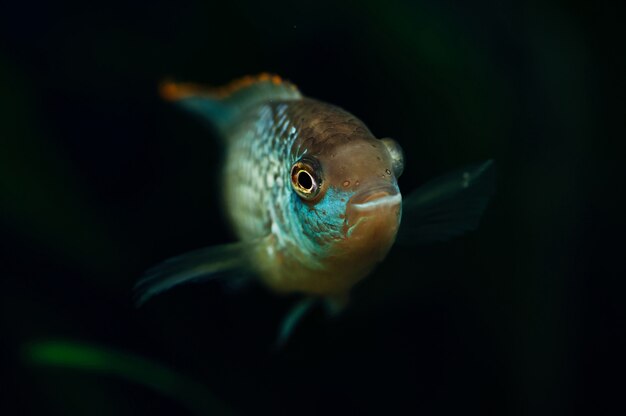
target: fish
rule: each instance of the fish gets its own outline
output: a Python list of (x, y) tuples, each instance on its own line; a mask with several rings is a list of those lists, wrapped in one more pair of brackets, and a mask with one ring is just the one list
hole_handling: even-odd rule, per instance
[(278, 338), (284, 342), (300, 319), (317, 300), (321, 300), (335, 314), (346, 306), (352, 288), (383, 261), (394, 244), (414, 246), (448, 240), (476, 228), (495, 188), (494, 164), (492, 160), (467, 166), (428, 182), (403, 198), (397, 181), (404, 169), (404, 153), (397, 141), (387, 137), (377, 139), (360, 119), (337, 106), (304, 96), (295, 85), (276, 75), (264, 73), (239, 79), (221, 87), (208, 87), (195, 84), (166, 81), (159, 86), (161, 96), (205, 122), (221, 140), (224, 151), (221, 188), (223, 205), (238, 241), (201, 249), (169, 259), (147, 271), (135, 288), (136, 302), (139, 306), (155, 295), (179, 285), (221, 277), (234, 280), (243, 277), (256, 280), (277, 294), (301, 294), (303, 299), (284, 320)]

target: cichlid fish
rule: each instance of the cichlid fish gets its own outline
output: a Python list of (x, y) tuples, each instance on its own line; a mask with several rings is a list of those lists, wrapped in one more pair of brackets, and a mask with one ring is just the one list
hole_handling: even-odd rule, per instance
[(137, 301), (140, 305), (151, 297), (176, 285), (224, 274), (253, 275), (276, 293), (302, 293), (308, 297), (284, 322), (281, 336), (284, 341), (297, 320), (312, 303), (309, 299), (324, 299), (337, 310), (344, 305), (352, 287), (382, 261), (398, 237), (398, 243), (418, 244), (445, 240), (475, 228), (494, 188), (492, 161), (467, 167), (427, 183), (403, 200), (397, 182), (404, 168), (403, 152), (398, 144), (390, 138), (377, 139), (358, 118), (338, 107), (303, 96), (295, 86), (277, 76), (264, 74), (254, 77), (247, 77), (220, 88), (209, 88), (183, 83), (163, 83), (160, 95), (210, 123), (223, 140), (225, 155), (222, 192), (226, 210), (239, 242), (206, 248), (168, 260), (149, 271), (136, 287)]

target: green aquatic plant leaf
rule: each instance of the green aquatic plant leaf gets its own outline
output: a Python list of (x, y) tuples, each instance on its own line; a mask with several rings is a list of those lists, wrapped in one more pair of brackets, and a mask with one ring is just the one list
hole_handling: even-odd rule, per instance
[(177, 400), (184, 404), (187, 408), (195, 413), (204, 415), (211, 414), (234, 414), (204, 386), (178, 374), (172, 370), (143, 358), (122, 352), (70, 341), (56, 340), (49, 340), (27, 344), (23, 347), (23, 358), (25, 362), (31, 365), (55, 367), (78, 370), (114, 376), (151, 388), (159, 393)]

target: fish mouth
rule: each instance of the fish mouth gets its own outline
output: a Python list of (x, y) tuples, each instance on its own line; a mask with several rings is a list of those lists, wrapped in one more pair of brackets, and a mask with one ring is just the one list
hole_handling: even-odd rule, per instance
[(397, 228), (401, 213), (401, 207), (402, 197), (397, 187), (390, 184), (384, 184), (384, 185), (373, 187), (358, 193), (351, 198), (347, 207), (346, 216), (347, 236), (351, 236), (356, 229), (363, 228), (365, 224), (369, 224), (368, 228), (373, 225), (378, 224), (385, 227)]
[(345, 237), (344, 249), (360, 261), (373, 265), (382, 260), (394, 242), (400, 223), (402, 208), (402, 198), (398, 188), (395, 184), (383, 184), (381, 185), (361, 190), (350, 199), (346, 211), (346, 216), (343, 230)]
[(352, 209), (362, 212), (387, 207), (393, 207), (398, 205), (401, 203), (402, 199), (401, 195), (397, 188), (390, 184), (379, 186), (357, 194), (352, 197), (349, 202)]

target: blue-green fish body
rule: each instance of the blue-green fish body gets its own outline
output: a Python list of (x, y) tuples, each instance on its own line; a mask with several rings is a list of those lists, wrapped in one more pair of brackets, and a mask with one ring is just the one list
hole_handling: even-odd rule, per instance
[[(238, 236), (243, 240), (263, 239), (253, 260), (263, 281), (276, 291), (287, 292), (295, 291), (319, 295), (343, 295), (379, 261), (383, 258), (393, 242), (400, 220), (401, 197), (392, 168), (392, 161), (383, 143), (373, 137), (360, 121), (338, 108), (309, 99), (264, 103), (248, 113), (250, 121), (242, 123), (234, 129), (226, 158), (224, 190), (226, 207)], [(378, 192), (378, 205), (358, 212), (355, 206), (373, 192)], [(294, 169), (305, 168), (299, 175), (317, 189), (313, 195), (299, 189), (298, 174)]]
[(397, 180), (403, 169), (403, 156), (399, 145), (391, 139), (377, 139), (359, 119), (338, 107), (305, 97), (291, 84), (275, 76), (247, 77), (223, 88), (209, 89), (187, 84), (166, 83), (162, 88), (162, 95), (203, 118), (216, 127), (224, 142), (223, 199), (230, 221), (240, 242), (201, 250), (169, 260), (151, 271), (138, 285), (139, 302), (182, 282), (231, 271), (249, 271), (276, 292), (296, 292), (332, 300), (345, 299), (352, 287), (382, 261), (396, 239), (402, 215), (407, 223), (405, 242), (414, 243), (442, 240), (476, 227), (479, 218), (493, 189), (491, 162), (467, 168), (436, 180), (414, 192), (403, 203)]

